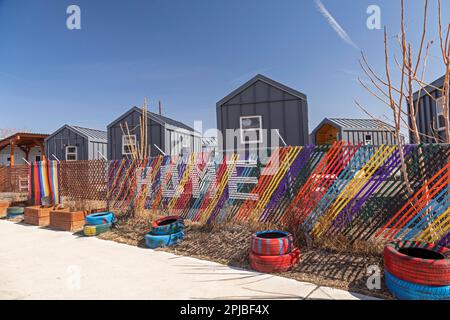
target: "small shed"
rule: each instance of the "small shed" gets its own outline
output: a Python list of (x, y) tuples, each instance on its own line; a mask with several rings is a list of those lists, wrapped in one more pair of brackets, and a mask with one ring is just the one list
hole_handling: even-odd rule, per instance
[(372, 119), (358, 119), (336, 118), (325, 118), (312, 132), (310, 136), (311, 143), (317, 145), (322, 145), (331, 144), (336, 141), (345, 141), (353, 144), (357, 144), (361, 143), (365, 145), (392, 145), (396, 144), (395, 131), (394, 127), (380, 120)]
[[(163, 153), (167, 155), (177, 155), (192, 152), (200, 152), (202, 147), (201, 134), (185, 124), (162, 115), (147, 111), (147, 132), (148, 146), (150, 150), (150, 156), (157, 156)], [(133, 107), (108, 125), (107, 131), (108, 143), (108, 159), (113, 160), (119, 160), (125, 158), (130, 157), (134, 146), (135, 147), (139, 145), (140, 138), (140, 119), (142, 115), (142, 108)], [(125, 122), (130, 132), (130, 136), (124, 134)]]
[(91, 160), (106, 159), (107, 153), (107, 132), (100, 130), (81, 127), (66, 124), (45, 139), (45, 146), (46, 152), (49, 158), (50, 159), (64, 161)]
[(216, 104), (217, 124), (219, 139), (219, 149), (224, 150), (228, 153), (238, 150), (269, 148), (287, 145), (295, 146), (308, 144), (309, 140), (308, 117), (308, 107), (306, 95), (294, 89), (259, 74), (227, 95)]
[[(416, 114), (416, 121), (419, 133), (420, 133), (420, 143), (428, 143), (445, 142), (445, 130), (444, 107), (442, 96), (440, 91), (435, 88), (443, 88), (445, 80), (445, 76), (443, 76), (436, 80), (428, 86), (414, 94), (414, 107), (418, 106)], [(414, 135), (410, 132), (410, 141), (413, 145), (419, 143), (415, 139)], [(411, 118), (409, 118), (409, 126), (411, 129), (412, 125)], [(408, 111), (411, 112), (410, 106), (408, 104)]]

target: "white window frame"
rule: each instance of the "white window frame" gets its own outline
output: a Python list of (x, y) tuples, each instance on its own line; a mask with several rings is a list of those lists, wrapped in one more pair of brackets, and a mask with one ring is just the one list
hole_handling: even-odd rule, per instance
[[(125, 152), (125, 146), (134, 146), (134, 149), (136, 149), (136, 144), (137, 138), (136, 140), (136, 135), (123, 135), (122, 138), (122, 155), (131, 155), (132, 153), (131, 148), (130, 152)], [(125, 139), (127, 138), (128, 139), (128, 143), (125, 143)], [(133, 143), (129, 143), (130, 140), (132, 140), (134, 141), (134, 145)]]
[[(262, 123), (262, 116), (260, 115), (257, 115), (253, 116), (241, 116), (239, 120), (240, 124), (240, 132), (241, 144), (252, 144), (263, 143), (263, 139), (262, 132), (263, 134)], [(252, 118), (258, 118), (259, 120), (260, 127), (259, 128), (245, 129), (242, 128), (242, 121), (245, 119), (250, 119)], [(247, 142), (244, 138), (245, 134), (244, 133), (250, 131), (259, 131), (259, 139), (255, 140), (249, 140)]]
[[(77, 161), (78, 159), (78, 147), (76, 146), (66, 146), (65, 151), (65, 157), (66, 161)], [(68, 159), (70, 155), (74, 155), (75, 157), (75, 159)], [(69, 148), (75, 148), (74, 151), (70, 152), (69, 153)]]
[[(435, 108), (436, 114), (436, 123), (437, 131), (441, 131), (445, 129), (445, 122), (443, 127), (439, 127), (439, 118), (440, 116), (444, 117), (444, 110), (443, 101), (443, 97), (439, 97), (441, 98), (436, 99), (436, 104)], [(441, 110), (439, 110), (439, 107), (441, 107)]]
[[(364, 134), (364, 143), (366, 146), (369, 145), (373, 145), (373, 138), (372, 134)], [(370, 139), (367, 139), (367, 137), (369, 137), (370, 135)], [(370, 144), (369, 142), (370, 140)]]

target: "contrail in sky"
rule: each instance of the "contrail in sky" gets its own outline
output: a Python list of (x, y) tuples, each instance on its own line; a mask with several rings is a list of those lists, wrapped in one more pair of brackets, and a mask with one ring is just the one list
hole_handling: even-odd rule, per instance
[(359, 48), (353, 41), (345, 31), (334, 18), (331, 14), (326, 8), (321, 1), (322, 0), (314, 0), (315, 4), (316, 4), (317, 8), (320, 12), (327, 20), (329, 24), (335, 31), (341, 39), (351, 46), (359, 50)]

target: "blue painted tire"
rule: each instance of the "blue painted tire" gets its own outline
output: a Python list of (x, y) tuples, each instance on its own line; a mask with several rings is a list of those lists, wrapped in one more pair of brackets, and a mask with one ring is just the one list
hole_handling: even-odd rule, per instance
[(178, 216), (167, 216), (169, 217), (164, 217), (157, 220), (152, 223), (151, 232), (154, 235), (168, 235), (179, 232), (184, 230), (184, 222), (182, 218)]
[(179, 231), (179, 232), (167, 235), (155, 235), (151, 233), (148, 233), (145, 237), (145, 241), (148, 248), (154, 249), (160, 247), (165, 247), (174, 245), (180, 242), (184, 239), (184, 231)]
[(87, 225), (97, 225), (110, 224), (114, 222), (115, 218), (114, 213), (110, 212), (99, 212), (101, 213), (96, 213), (86, 216), (85, 221)]
[(397, 298), (401, 300), (450, 300), (450, 286), (429, 286), (417, 284), (405, 281), (398, 278), (394, 276), (385, 270), (385, 283), (390, 292)]
[(24, 214), (24, 208), (22, 207), (10, 207), (8, 208), (7, 209), (7, 218), (13, 218)]

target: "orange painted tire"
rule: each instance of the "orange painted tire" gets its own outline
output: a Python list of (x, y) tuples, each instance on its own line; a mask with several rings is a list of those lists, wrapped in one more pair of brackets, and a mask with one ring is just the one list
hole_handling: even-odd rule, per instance
[(419, 242), (402, 241), (395, 243), (391, 243), (386, 246), (384, 250), (384, 261), (385, 269), (394, 276), (402, 280), (421, 285), (436, 286), (450, 286), (450, 250), (441, 246)]
[(292, 252), (282, 255), (276, 255), (270, 256), (264, 255), (260, 255), (250, 252), (250, 264), (251, 268), (257, 271), (266, 273), (283, 272), (289, 271), (293, 267), (299, 262), (300, 256), (300, 250), (297, 248), (293, 248)]

